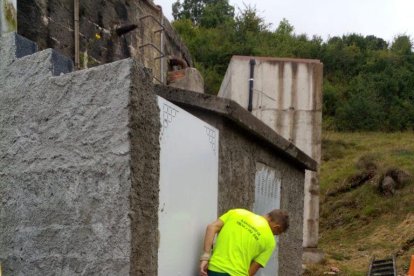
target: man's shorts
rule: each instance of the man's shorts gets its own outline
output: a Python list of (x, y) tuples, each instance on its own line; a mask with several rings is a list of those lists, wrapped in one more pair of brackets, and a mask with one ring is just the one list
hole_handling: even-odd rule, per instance
[(210, 270), (208, 270), (208, 276), (230, 276), (230, 274), (226, 273), (215, 272)]

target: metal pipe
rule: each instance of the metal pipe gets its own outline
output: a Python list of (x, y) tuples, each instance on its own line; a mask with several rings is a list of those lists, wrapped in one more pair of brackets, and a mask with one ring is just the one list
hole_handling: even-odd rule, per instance
[(75, 53), (74, 54), (75, 68), (78, 69), (79, 69), (80, 61), (80, 56), (79, 51), (80, 53), (79, 38), (79, 0), (74, 0), (74, 49)]
[(130, 25), (126, 25), (116, 28), (116, 30), (115, 31), (118, 36), (121, 36), (136, 29), (139, 26), (135, 24), (128, 24)]
[(140, 48), (140, 49), (145, 47), (150, 46), (157, 50), (159, 52), (160, 56), (153, 59), (158, 59), (164, 57), (164, 54), (155, 44), (151, 43), (147, 43), (145, 44), (144, 44), (138, 47)]
[(250, 65), (250, 70), (249, 87), (249, 98), (248, 107), (248, 111), (251, 112), (253, 108), (252, 109), (253, 93), (254, 75), (254, 71), (255, 63), (256, 65), (255, 59), (251, 59), (249, 63)]
[[(162, 82), (162, 84), (165, 84), (164, 69), (164, 65), (165, 59), (160, 59), (160, 78)], [(160, 50), (164, 53), (164, 31), (160, 32)], [(164, 18), (163, 13), (161, 8), (160, 9), (161, 23), (163, 30), (164, 28)]]
[(160, 29), (155, 31), (156, 32), (160, 32), (164, 31), (164, 27), (158, 19), (154, 16), (150, 14), (143, 16), (138, 19), (141, 21), (145, 19), (150, 18), (154, 20), (160, 27)]

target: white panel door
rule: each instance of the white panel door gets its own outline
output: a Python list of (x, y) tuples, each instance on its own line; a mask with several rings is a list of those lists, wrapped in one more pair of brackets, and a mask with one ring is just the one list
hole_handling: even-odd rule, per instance
[[(256, 163), (255, 190), (255, 199), (253, 207), (253, 212), (261, 215), (265, 214), (274, 209), (280, 209), (281, 191), (281, 180), (280, 173), (273, 168), (267, 166), (261, 163)], [(279, 238), (275, 237), (277, 246), (271, 258), (265, 268), (260, 269), (256, 275), (261, 276), (278, 276), (278, 239)]]
[(160, 187), (159, 224), (160, 242), (158, 254), (158, 275), (163, 276), (172, 275), (176, 276), (180, 275), (185, 276), (198, 275), (199, 257), (202, 251), (204, 234), (207, 224), (217, 219), (218, 181), (218, 150), (219, 134), (218, 130), (171, 103), (162, 98), (158, 97), (158, 104), (161, 112), (160, 157)]

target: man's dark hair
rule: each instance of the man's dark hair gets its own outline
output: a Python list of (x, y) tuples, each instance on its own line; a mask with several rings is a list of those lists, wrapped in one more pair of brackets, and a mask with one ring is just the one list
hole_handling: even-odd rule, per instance
[(283, 232), (287, 231), (287, 230), (289, 227), (289, 216), (287, 211), (278, 209), (274, 209), (267, 214), (272, 221), (276, 223), (281, 227)]

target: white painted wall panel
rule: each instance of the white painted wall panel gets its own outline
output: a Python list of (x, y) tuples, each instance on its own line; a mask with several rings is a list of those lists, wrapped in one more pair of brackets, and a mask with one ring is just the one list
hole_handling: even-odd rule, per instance
[(161, 149), (160, 154), (160, 193), (159, 222), (160, 242), (158, 254), (158, 275), (162, 276), (169, 275), (185, 276), (192, 275), (197, 275), (199, 261), (206, 225), (217, 218), (218, 176), (218, 153), (219, 131), (173, 104), (158, 96), (158, 104), (160, 108), (162, 128), (160, 138)]
[[(253, 207), (253, 212), (257, 214), (265, 214), (274, 209), (280, 209), (281, 193), (281, 177), (280, 173), (273, 168), (267, 166), (261, 163), (257, 163), (256, 167), (255, 186), (255, 199)], [(277, 276), (279, 264), (278, 263), (278, 245), (277, 246), (270, 260), (265, 268), (259, 270), (259, 272), (255, 275), (262, 276)], [(275, 236), (277, 244), (279, 243), (277, 238)]]

